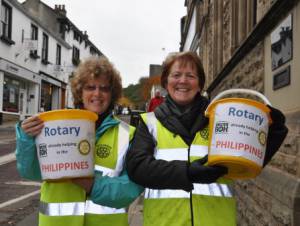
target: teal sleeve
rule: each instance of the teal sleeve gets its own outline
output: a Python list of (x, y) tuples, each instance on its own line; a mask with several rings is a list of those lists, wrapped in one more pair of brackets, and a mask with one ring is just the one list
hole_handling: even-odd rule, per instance
[(117, 177), (113, 177), (103, 176), (95, 177), (94, 184), (90, 196), (91, 200), (95, 203), (101, 205), (116, 208), (122, 208), (127, 207), (143, 192), (144, 188), (136, 184), (130, 180), (125, 170), (121, 175)]
[(34, 137), (28, 135), (24, 132), (20, 126), (20, 122), (16, 124), (16, 151), (17, 169), (21, 177), (31, 180), (41, 180), (41, 174), (38, 160), (37, 156), (35, 140)]

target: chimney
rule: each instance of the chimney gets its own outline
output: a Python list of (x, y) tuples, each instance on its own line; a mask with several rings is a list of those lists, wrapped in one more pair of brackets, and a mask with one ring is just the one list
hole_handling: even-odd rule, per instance
[(66, 17), (67, 11), (66, 13), (65, 5), (55, 5), (54, 11), (59, 14), (65, 17)]

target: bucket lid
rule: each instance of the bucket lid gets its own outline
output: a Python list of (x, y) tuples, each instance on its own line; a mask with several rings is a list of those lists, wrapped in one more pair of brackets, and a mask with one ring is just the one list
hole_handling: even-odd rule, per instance
[(54, 110), (41, 113), (38, 115), (41, 120), (46, 121), (58, 120), (69, 119), (85, 119), (93, 121), (95, 121), (98, 119), (98, 115), (95, 113), (87, 110), (75, 109), (64, 109), (60, 110)]

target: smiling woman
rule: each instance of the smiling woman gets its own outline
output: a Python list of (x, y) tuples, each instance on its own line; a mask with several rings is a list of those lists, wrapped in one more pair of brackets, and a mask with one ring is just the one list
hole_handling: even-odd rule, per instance
[[(128, 146), (133, 135), (134, 128), (114, 117), (111, 113), (115, 103), (121, 95), (122, 88), (120, 75), (106, 57), (92, 57), (81, 62), (78, 67), (71, 82), (71, 86), (75, 107), (98, 113), (98, 121), (88, 126), (92, 131), (96, 127), (95, 147), (93, 151), (95, 160), (91, 168), (95, 173), (95, 178), (75, 178), (63, 180), (58, 182), (46, 181), (42, 184), (39, 220), (40, 225), (61, 225), (84, 226), (111, 225), (128, 226), (126, 208), (144, 189), (130, 181), (124, 168), (124, 161)], [(46, 125), (46, 137), (55, 135), (76, 134), (80, 132), (74, 125), (68, 127), (59, 126), (49, 128), (40, 117), (34, 116), (25, 120), (17, 125), (17, 165), (20, 173), (24, 178), (41, 180), (41, 170), (53, 173), (63, 168), (85, 167), (85, 161), (67, 165), (60, 162), (54, 166), (39, 167), (37, 162), (36, 137)], [(90, 145), (84, 140), (79, 143), (78, 147), (80, 154), (85, 155), (90, 151)], [(68, 139), (64, 142), (70, 143)]]
[[(165, 225), (180, 226), (194, 226), (198, 225), (215, 226), (236, 226), (236, 207), (235, 200), (227, 181), (217, 180), (227, 173), (227, 168), (220, 165), (207, 165), (208, 143), (209, 134), (208, 125), (209, 119), (205, 117), (204, 113), (209, 103), (207, 99), (200, 94), (205, 84), (205, 76), (201, 61), (197, 54), (193, 52), (182, 52), (171, 55), (164, 61), (161, 80), (161, 85), (167, 90), (168, 94), (165, 101), (152, 112), (141, 115), (142, 119), (138, 125), (132, 145), (127, 153), (126, 162), (128, 174), (133, 181), (146, 187), (144, 203), (144, 225), (150, 225), (161, 226)], [(280, 134), (280, 138), (274, 142), (280, 145), (267, 148), (269, 160), (278, 149), (286, 134), (287, 130), (283, 119), (275, 126), (278, 131), (273, 131), (271, 136), (276, 137)], [(260, 118), (254, 116), (250, 111), (241, 111), (237, 109), (230, 112), (233, 115), (238, 117), (234, 120), (239, 121), (242, 116), (255, 120)], [(260, 152), (254, 147), (243, 146), (239, 143), (239, 147), (255, 153), (260, 156)], [(229, 146), (234, 144), (230, 142), (224, 143), (219, 142), (218, 145)], [(274, 140), (269, 137), (267, 146)], [(222, 122), (223, 118), (218, 121)], [(157, 216), (164, 216), (163, 218)]]

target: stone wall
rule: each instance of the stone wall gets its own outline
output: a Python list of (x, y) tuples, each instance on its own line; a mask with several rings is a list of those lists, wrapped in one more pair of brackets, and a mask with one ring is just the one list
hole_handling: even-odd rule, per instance
[[(263, 170), (260, 176), (255, 179), (242, 181), (238, 181), (234, 183), (234, 191), (237, 202), (238, 224), (242, 226), (252, 226), (265, 225), (274, 226), (300, 225), (300, 155), (299, 151), (300, 147), (300, 111), (290, 113), (286, 114), (287, 124), (290, 132), (281, 147), (272, 160)], [(258, 91), (264, 94), (264, 67), (268, 67), (271, 65), (265, 65), (264, 57), (264, 41), (261, 41), (243, 58), (239, 61), (238, 65), (233, 68), (226, 77), (211, 93), (212, 97), (224, 90), (232, 88), (250, 88)], [(213, 35), (214, 17), (213, 13), (214, 4), (218, 1), (211, 1), (209, 17), (205, 27), (206, 43), (202, 39), (200, 48), (206, 49), (207, 53), (202, 55), (208, 58), (202, 60), (208, 63), (206, 70), (208, 85), (215, 79), (217, 73), (214, 69), (215, 56), (214, 49), (215, 44)], [(229, 62), (235, 51), (234, 46), (232, 46), (232, 0), (223, 0), (223, 62), (224, 66)], [(257, 0), (257, 20), (259, 21), (268, 11), (274, 1), (268, 0)]]

